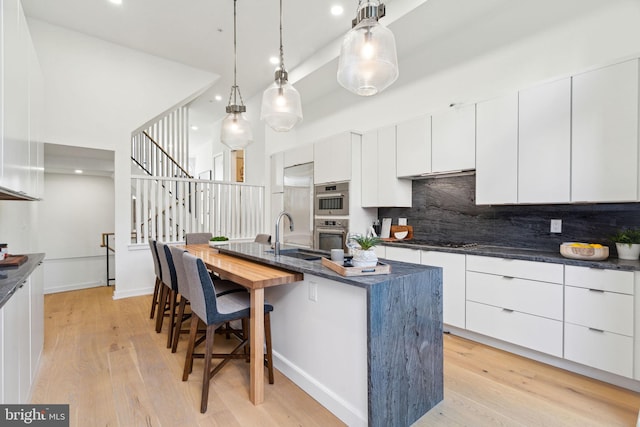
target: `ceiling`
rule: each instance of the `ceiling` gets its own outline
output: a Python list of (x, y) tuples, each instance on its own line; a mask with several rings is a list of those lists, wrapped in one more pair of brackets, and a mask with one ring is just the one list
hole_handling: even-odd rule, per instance
[[(233, 0), (123, 0), (123, 5), (115, 5), (106, 0), (21, 0), (27, 17), (41, 20), (111, 42), (211, 72), (221, 76), (212, 88), (192, 104), (190, 120), (202, 128), (199, 132), (205, 133), (212, 124), (223, 116), (233, 79)], [(450, 66), (446, 61), (453, 57), (460, 61), (471, 56), (480, 55), (517, 39), (527, 37), (585, 13), (591, 13), (607, 4), (629, 0), (438, 0), (385, 0), (388, 15), (381, 20), (395, 33), (400, 62), (419, 51), (423, 58), (424, 69), (400, 70), (399, 84), (412, 78)], [(340, 90), (335, 77), (340, 41), (349, 28), (357, 6), (357, 0), (284, 0), (284, 62), (305, 104), (334, 91)], [(237, 4), (238, 48), (238, 84), (245, 101), (261, 93), (273, 80), (274, 65), (269, 63), (269, 57), (278, 55), (278, 32), (279, 2), (275, 0), (239, 0)], [(330, 7), (337, 4), (344, 6), (344, 15), (331, 16)], [(221, 95), (222, 101), (214, 101), (214, 95)], [(442, 52), (454, 52), (458, 54), (444, 56)]]

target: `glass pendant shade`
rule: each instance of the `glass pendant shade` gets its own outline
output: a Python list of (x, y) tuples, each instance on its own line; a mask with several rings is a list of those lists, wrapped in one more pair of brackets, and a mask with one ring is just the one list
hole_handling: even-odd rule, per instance
[(268, 88), (263, 93), (261, 112), (261, 119), (265, 121), (273, 130), (280, 132), (285, 132), (291, 130), (298, 122), (302, 120), (302, 110), (300, 94), (286, 79), (278, 79), (278, 74), (276, 74), (276, 81)]
[(250, 123), (247, 119), (244, 112), (229, 112), (222, 122), (221, 131), (221, 142), (227, 146), (232, 150), (238, 150), (243, 149), (248, 145), (253, 142), (253, 136)]
[(358, 95), (369, 96), (377, 94), (395, 82), (399, 75), (395, 39), (393, 33), (387, 28), (382, 25), (374, 18), (366, 18), (361, 21), (347, 33), (343, 40), (340, 53), (337, 77), (338, 83), (348, 90)]

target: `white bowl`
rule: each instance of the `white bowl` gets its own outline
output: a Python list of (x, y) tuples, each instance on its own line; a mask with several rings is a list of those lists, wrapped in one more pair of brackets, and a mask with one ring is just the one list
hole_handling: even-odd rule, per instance
[(408, 231), (399, 231), (401, 232), (396, 232), (395, 231), (394, 236), (397, 240), (401, 240), (403, 239), (408, 235)]

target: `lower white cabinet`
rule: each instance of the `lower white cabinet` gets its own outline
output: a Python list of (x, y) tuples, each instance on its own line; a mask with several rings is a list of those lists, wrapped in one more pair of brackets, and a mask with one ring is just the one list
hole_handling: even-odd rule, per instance
[(20, 404), (27, 403), (31, 392), (31, 388), (37, 369), (42, 351), (44, 338), (44, 306), (42, 269), (38, 267), (21, 285), (0, 310), (0, 361), (0, 404)]
[(565, 359), (630, 378), (634, 376), (633, 372), (634, 348), (634, 273), (629, 271), (600, 270), (581, 267), (567, 266), (565, 277)]
[(562, 322), (499, 307), (467, 301), (466, 306), (466, 321), (467, 329), (475, 332), (558, 357), (562, 357), (562, 339), (563, 331)]
[(466, 329), (521, 346), (558, 357), (563, 357), (563, 265), (555, 264), (477, 256), (467, 256), (466, 279)]
[(419, 264), (421, 263), (421, 259), (420, 250), (407, 248), (386, 246), (386, 258), (391, 260), (410, 263)]
[(464, 254), (430, 251), (422, 251), (421, 256), (421, 264), (426, 265), (434, 266), (442, 268), (443, 291), (443, 323), (460, 328), (465, 328), (465, 261), (466, 257)]

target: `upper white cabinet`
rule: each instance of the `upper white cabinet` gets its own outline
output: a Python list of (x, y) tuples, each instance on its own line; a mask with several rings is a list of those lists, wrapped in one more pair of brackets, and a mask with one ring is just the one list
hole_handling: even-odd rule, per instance
[(313, 155), (314, 163), (314, 184), (320, 184), (334, 182), (350, 181), (352, 168), (352, 132), (344, 132), (317, 142), (313, 145), (314, 149)]
[(284, 167), (284, 152), (277, 152), (279, 153), (272, 154), (270, 160), (270, 165), (271, 177), (270, 181), (271, 193), (283, 193)]
[(518, 181), (518, 100), (517, 93), (477, 104), (476, 155), (476, 204), (496, 204), (517, 203)]
[(570, 202), (571, 144), (571, 78), (559, 80), (519, 92), (518, 161), (518, 203), (566, 203)]
[(411, 207), (411, 197), (412, 181), (397, 179), (396, 175), (396, 130), (395, 125), (364, 133), (362, 140), (362, 191), (361, 198), (363, 207), (378, 207), (382, 206)]
[(573, 77), (571, 177), (573, 202), (638, 201), (638, 60), (633, 60), (578, 75)]
[(431, 143), (431, 116), (421, 116), (416, 118), (397, 124), (396, 129), (396, 145), (397, 149), (396, 170), (398, 177), (405, 177), (426, 174), (432, 172)]
[(314, 149), (312, 144), (306, 144), (284, 151), (283, 167), (288, 167), (306, 163), (314, 162)]
[(466, 105), (468, 106), (454, 107), (432, 115), (432, 172), (443, 172), (474, 169), (476, 165), (476, 109), (475, 105)]

